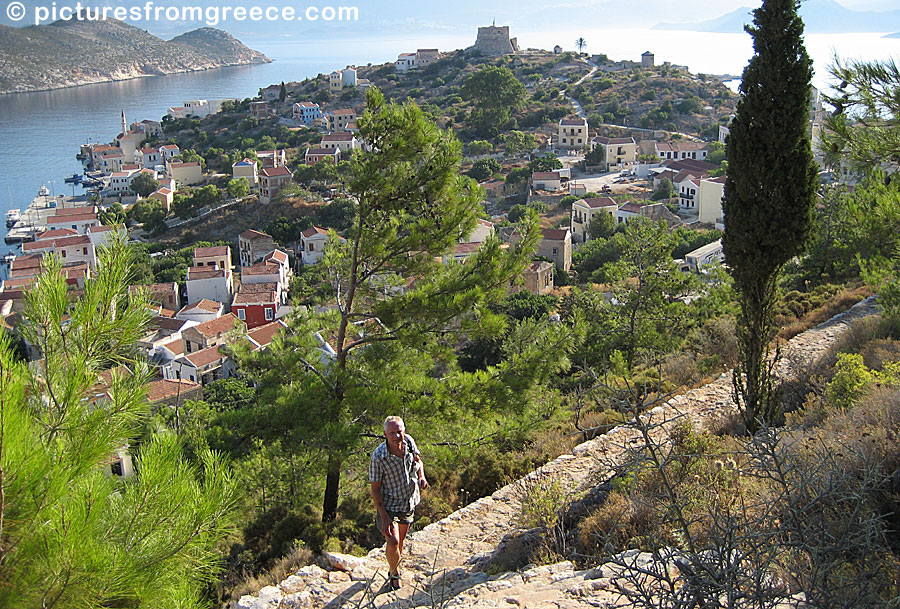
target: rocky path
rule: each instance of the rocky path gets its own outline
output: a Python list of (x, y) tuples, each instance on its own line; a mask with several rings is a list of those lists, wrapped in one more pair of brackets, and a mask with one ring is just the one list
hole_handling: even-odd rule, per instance
[[(616, 465), (623, 463), (627, 452), (644, 444), (640, 431), (626, 424), (576, 447), (571, 455), (562, 455), (520, 481), (507, 486), (410, 535), (403, 564), (404, 587), (395, 593), (376, 594), (382, 586), (387, 569), (383, 549), (372, 550), (365, 558), (330, 556), (334, 570), (327, 571), (315, 566), (304, 567), (277, 586), (264, 587), (257, 596), (243, 596), (236, 605), (238, 609), (325, 608), (376, 607), (386, 609), (410, 609), (414, 607), (467, 608), (573, 609), (621, 606), (614, 584), (617, 571), (608, 565), (580, 572), (569, 562), (524, 569), (510, 561), (523, 537), (513, 534), (520, 509), (523, 485), (556, 483), (576, 498), (611, 476)], [(732, 411), (731, 376), (728, 372), (710, 384), (675, 397), (642, 416), (652, 424), (652, 435), (661, 439), (677, 421), (688, 420), (695, 423)], [(874, 314), (874, 300), (870, 298), (823, 324), (795, 337), (787, 344), (778, 373), (787, 379), (799, 359), (812, 361), (829, 349), (853, 320)], [(638, 551), (633, 551), (636, 561), (641, 559)]]

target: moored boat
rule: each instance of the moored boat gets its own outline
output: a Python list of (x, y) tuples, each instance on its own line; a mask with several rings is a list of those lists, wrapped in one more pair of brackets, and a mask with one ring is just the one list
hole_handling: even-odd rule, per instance
[(20, 218), (20, 209), (10, 209), (6, 215), (6, 222), (7, 228), (13, 227)]
[(77, 173), (65, 178), (64, 181), (66, 183), (80, 183), (82, 180), (82, 175)]

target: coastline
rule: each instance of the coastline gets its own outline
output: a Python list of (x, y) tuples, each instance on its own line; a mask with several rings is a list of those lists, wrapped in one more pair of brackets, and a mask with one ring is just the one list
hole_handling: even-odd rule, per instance
[(275, 62), (270, 57), (263, 61), (252, 61), (228, 63), (223, 63), (218, 65), (199, 67), (191, 69), (182, 69), (156, 73), (138, 73), (120, 77), (112, 76), (60, 85), (47, 87), (24, 88), (15, 90), (0, 90), (0, 96), (10, 96), (75, 88), (88, 85), (121, 82), (148, 77), (203, 72), (222, 68), (266, 64)]

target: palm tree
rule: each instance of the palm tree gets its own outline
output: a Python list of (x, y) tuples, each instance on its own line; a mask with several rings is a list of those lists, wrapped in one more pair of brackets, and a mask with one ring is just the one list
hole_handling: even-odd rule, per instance
[(588, 45), (583, 37), (580, 37), (576, 40), (575, 45), (578, 50), (580, 54), (581, 52), (582, 54), (583, 49)]

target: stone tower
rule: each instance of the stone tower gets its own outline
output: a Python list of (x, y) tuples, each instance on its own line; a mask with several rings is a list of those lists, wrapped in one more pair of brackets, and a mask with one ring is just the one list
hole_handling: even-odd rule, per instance
[(649, 51), (645, 51), (641, 56), (641, 63), (644, 68), (650, 67), (654, 67), (655, 59), (654, 54)]
[(519, 53), (516, 38), (509, 39), (509, 26), (497, 26), (494, 25), (478, 28), (477, 38), (473, 48), (479, 51), (484, 55), (492, 56)]

